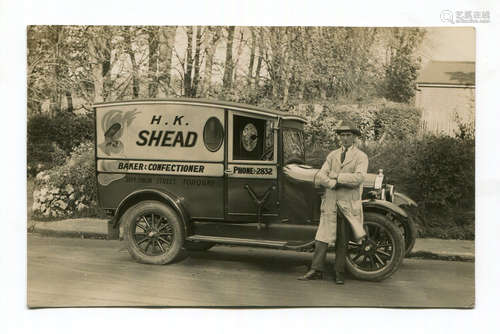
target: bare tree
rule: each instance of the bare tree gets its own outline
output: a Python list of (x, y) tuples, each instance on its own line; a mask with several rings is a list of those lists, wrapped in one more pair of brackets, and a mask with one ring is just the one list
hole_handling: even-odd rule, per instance
[(254, 66), (255, 58), (256, 40), (255, 27), (251, 27), (249, 28), (251, 35), (251, 41), (250, 52), (248, 68), (247, 81), (247, 86), (251, 86), (253, 78), (253, 70)]
[(158, 93), (158, 63), (159, 41), (159, 27), (148, 27), (147, 31), (148, 35), (148, 40), (149, 62), (148, 66), (149, 70), (148, 73), (149, 85), (148, 89), (149, 97), (153, 98), (157, 97)]
[(260, 26), (259, 31), (259, 52), (255, 76), (255, 88), (257, 89), (259, 85), (261, 71), (263, 59), (264, 59), (264, 54), (265, 46), (264, 42), (265, 28)]
[(160, 94), (163, 96), (168, 96), (170, 91), (171, 76), (172, 64), (172, 52), (174, 44), (177, 27), (175, 26), (171, 26), (167, 27), (160, 27), (159, 30), (159, 74), (158, 79), (161, 92)]
[(206, 57), (205, 64), (204, 73), (201, 87), (201, 91), (200, 95), (205, 97), (211, 95), (212, 85), (212, 73), (213, 69), (214, 57), (218, 42), (220, 41), (221, 33), (221, 27), (208, 27), (207, 30), (212, 36), (207, 36), (208, 43), (206, 43), (205, 52)]
[(234, 26), (226, 27), (227, 33), (226, 52), (224, 69), (223, 84), (223, 95), (226, 95), (230, 91), (232, 87), (233, 69), (233, 57), (232, 55), (233, 43), (235, 28)]
[(95, 26), (88, 28), (87, 32), (89, 56), (89, 60), (92, 73), (92, 80), (94, 89), (93, 100), (95, 102), (100, 102), (104, 101), (104, 76), (103, 74), (106, 60), (104, 56), (102, 51), (105, 47), (106, 44), (104, 40), (103, 31), (102, 27)]
[(183, 95), (188, 97), (191, 96), (192, 79), (193, 61), (192, 50), (193, 30), (193, 26), (188, 26), (190, 27), (186, 27), (187, 41), (186, 53), (185, 60), (184, 83), (184, 93)]
[(136, 59), (135, 52), (133, 48), (133, 43), (137, 32), (137, 28), (131, 26), (126, 28), (123, 32), (123, 36), (125, 45), (125, 51), (129, 56), (132, 68), (132, 94), (133, 98), (139, 98), (140, 91), (139, 70), (139, 65)]
[(198, 84), (200, 80), (200, 68), (202, 59), (201, 58), (201, 54), (202, 34), (203, 28), (199, 25), (196, 29), (195, 51), (194, 60), (194, 67), (193, 82), (190, 96), (192, 97), (196, 97), (198, 89)]

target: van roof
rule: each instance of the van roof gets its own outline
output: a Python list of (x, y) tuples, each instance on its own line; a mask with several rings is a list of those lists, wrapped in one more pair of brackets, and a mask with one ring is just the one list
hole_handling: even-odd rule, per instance
[(230, 108), (230, 109), (235, 110), (258, 114), (279, 117), (288, 120), (294, 120), (305, 123), (307, 121), (303, 117), (273, 110), (252, 105), (225, 101), (205, 99), (185, 98), (171, 98), (167, 99), (144, 99), (128, 100), (109, 102), (97, 103), (92, 106), (97, 108), (104, 107), (124, 105), (145, 104), (184, 104), (206, 106)]

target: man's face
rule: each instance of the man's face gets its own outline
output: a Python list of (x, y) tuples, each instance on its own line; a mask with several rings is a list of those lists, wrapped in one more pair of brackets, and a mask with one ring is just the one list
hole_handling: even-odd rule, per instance
[(340, 141), (342, 146), (346, 147), (350, 147), (354, 142), (355, 138), (355, 136), (353, 133), (349, 132), (340, 132), (339, 135)]

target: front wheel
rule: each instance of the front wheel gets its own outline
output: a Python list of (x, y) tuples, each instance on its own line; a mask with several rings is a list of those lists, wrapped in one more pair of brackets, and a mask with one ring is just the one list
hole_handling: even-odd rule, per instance
[(408, 216), (407, 220), (398, 222), (400, 228), (403, 233), (403, 235), (405, 242), (405, 256), (409, 256), (415, 244), (417, 235), (417, 226), (416, 228), (418, 218), (415, 212), (411, 207), (405, 206), (400, 206), (406, 212)]
[(404, 257), (405, 251), (405, 243), (401, 231), (385, 216), (377, 213), (369, 212), (364, 214), (364, 225), (368, 238), (361, 244), (349, 241), (347, 249), (346, 262), (347, 270), (357, 279), (373, 281), (381, 281), (391, 276), (399, 267)]
[(127, 249), (132, 257), (139, 262), (150, 264), (166, 264), (173, 261), (180, 252), (182, 248), (185, 234), (184, 225), (175, 211), (170, 207), (158, 201), (145, 201), (137, 204), (128, 209), (123, 216), (124, 222), (124, 239), (127, 245)]

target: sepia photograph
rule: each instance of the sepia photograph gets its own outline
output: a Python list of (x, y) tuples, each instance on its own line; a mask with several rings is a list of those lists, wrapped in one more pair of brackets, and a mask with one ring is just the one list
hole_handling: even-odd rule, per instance
[(0, 57), (0, 89), (4, 110), (1, 126), (3, 190), (0, 194), (3, 238), (0, 253), (2, 297), (0, 301), (0, 333), (118, 333), (171, 332), (215, 334), (296, 333), (496, 333), (500, 275), (497, 212), (500, 199), (498, 90), (498, 6), (490, 0), (339, 2), (325, 0), (179, 1), (122, 1), (0, 0), (0, 33), (4, 42)]
[[(474, 27), (421, 27), (138, 25), (30, 25), (26, 27), (27, 53), (27, 302), (28, 308), (140, 306), (173, 307), (318, 307), (475, 308), (475, 159), (476, 33)], [(477, 20), (489, 20), (489, 12), (479, 11), (472, 13)]]

